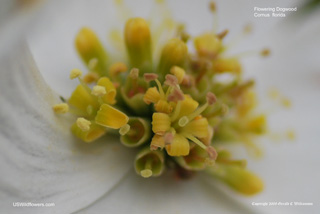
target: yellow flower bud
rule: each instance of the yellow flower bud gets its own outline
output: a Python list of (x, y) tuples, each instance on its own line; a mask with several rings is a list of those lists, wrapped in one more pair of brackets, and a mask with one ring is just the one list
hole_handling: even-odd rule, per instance
[(196, 50), (199, 55), (199, 56), (211, 58), (215, 58), (218, 54), (222, 47), (222, 43), (220, 38), (213, 34), (209, 33), (205, 33), (205, 34), (199, 36), (194, 39), (194, 45)]
[(151, 44), (151, 37), (149, 27), (146, 21), (142, 18), (132, 18), (127, 21), (124, 32), (125, 42), (132, 68), (133, 67), (135, 67), (140, 68), (143, 74), (145, 72), (143, 68), (146, 66), (150, 66), (151, 64), (152, 59)]
[(213, 71), (219, 73), (229, 72), (240, 73), (242, 69), (239, 60), (236, 58), (220, 58), (213, 61)]
[(159, 66), (158, 68), (158, 72), (163, 74), (164, 75), (168, 74), (172, 66), (177, 66), (184, 67), (188, 56), (188, 48), (186, 44), (182, 41), (180, 39), (174, 38), (170, 40), (169, 40), (162, 50)]
[[(76, 37), (75, 42), (75, 46), (80, 56), (84, 62), (90, 69), (91, 70), (96, 72), (100, 74), (101, 75), (106, 74), (107, 70), (107, 54), (97, 36), (96, 35), (90, 28), (84, 27), (79, 32)], [(93, 61), (95, 62), (93, 66)]]

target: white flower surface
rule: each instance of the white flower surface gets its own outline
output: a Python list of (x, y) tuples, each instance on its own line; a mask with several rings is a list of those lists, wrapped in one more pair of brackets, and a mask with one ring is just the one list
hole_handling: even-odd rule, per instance
[[(133, 153), (118, 142), (116, 138), (104, 138), (93, 144), (86, 144), (75, 139), (69, 131), (70, 121), (68, 117), (55, 115), (50, 107), (60, 101), (58, 95), (69, 96), (76, 83), (68, 79), (69, 71), (74, 68), (84, 68), (73, 47), (74, 36), (82, 26), (90, 26), (98, 33), (103, 42), (107, 40), (107, 32), (114, 27), (121, 29), (125, 20), (118, 16), (112, 1), (95, 0), (91, 1), (71, 1), (59, 2), (55, 1), (45, 4), (37, 22), (28, 31), (28, 42), (32, 55), (23, 41), (13, 42), (0, 59), (1, 76), (0, 83), (0, 213), (185, 213), (314, 213), (320, 209), (320, 173), (318, 169), (319, 164), (320, 114), (320, 64), (319, 60), (320, 40), (319, 14), (314, 14), (298, 21), (292, 18), (274, 19), (259, 19), (253, 17), (253, 6), (270, 7), (299, 6), (299, 1), (262, 1), (258, 3), (251, 1), (218, 1), (219, 30), (230, 29), (230, 37), (241, 31), (242, 27), (248, 23), (252, 23), (255, 29), (253, 35), (236, 47), (235, 52), (257, 49), (266, 46), (272, 50), (272, 56), (264, 61), (255, 56), (243, 59), (247, 77), (255, 77), (262, 108), (268, 115), (270, 129), (279, 133), (291, 128), (296, 131), (296, 139), (292, 142), (282, 139), (275, 142), (268, 136), (263, 138), (264, 157), (260, 160), (251, 160), (248, 167), (261, 176), (265, 182), (265, 191), (256, 196), (248, 198), (239, 195), (224, 187), (222, 183), (202, 175), (188, 181), (177, 181), (170, 172), (156, 179), (144, 179), (136, 175), (133, 169)], [(174, 18), (187, 24), (188, 31), (193, 35), (210, 29), (212, 25), (212, 18), (207, 9), (207, 2), (177, 0), (168, 3)], [(284, 109), (266, 96), (269, 87), (276, 88), (292, 101), (292, 108)], [(146, 17), (151, 12), (152, 2), (139, 0), (127, 2), (134, 15)], [(314, 206), (253, 206), (251, 202), (312, 202)], [(54, 207), (39, 208), (31, 207), (13, 207), (14, 202), (55, 203)], [(240, 157), (247, 155), (242, 151), (237, 151)]]

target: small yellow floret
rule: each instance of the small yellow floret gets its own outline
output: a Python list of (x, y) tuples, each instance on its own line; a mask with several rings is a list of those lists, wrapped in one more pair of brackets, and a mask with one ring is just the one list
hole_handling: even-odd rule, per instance
[(185, 156), (189, 154), (190, 147), (189, 142), (186, 138), (178, 134), (175, 134), (174, 138), (172, 143), (166, 146), (166, 150), (169, 155), (172, 156)]
[(73, 69), (72, 71), (71, 69), (70, 75), (70, 79), (74, 79), (75, 78), (83, 76), (82, 75), (82, 71), (79, 69)]
[(129, 118), (125, 114), (118, 110), (107, 104), (103, 104), (103, 106), (102, 104), (99, 111), (98, 111), (95, 119), (96, 123), (102, 126), (103, 126), (114, 129), (118, 129), (122, 127), (126, 124), (128, 123)]
[(184, 80), (185, 71), (184, 69), (178, 66), (173, 66), (170, 70), (170, 72), (174, 75), (175, 75), (178, 80), (179, 85), (181, 82), (182, 84), (183, 78)]
[(160, 99), (160, 94), (157, 88), (155, 87), (151, 87), (153, 88), (148, 88), (143, 98), (143, 101), (147, 104), (153, 103), (157, 103)]
[(86, 132), (84, 131), (89, 131), (90, 129), (91, 122), (87, 120), (84, 118), (78, 118), (76, 122), (77, 126), (83, 131)]
[(169, 130), (171, 125), (171, 121), (169, 116), (167, 114), (163, 113), (154, 113), (152, 119), (153, 117), (152, 124), (152, 128), (153, 132), (159, 135), (161, 135), (165, 134), (165, 132)]
[(62, 104), (57, 104), (53, 106), (53, 111), (58, 114), (63, 114), (68, 112), (69, 111), (69, 107), (68, 104), (64, 103), (60, 103)]
[(107, 93), (105, 87), (97, 85), (95, 86), (94, 86), (91, 93), (96, 96), (99, 96), (100, 97), (106, 94)]

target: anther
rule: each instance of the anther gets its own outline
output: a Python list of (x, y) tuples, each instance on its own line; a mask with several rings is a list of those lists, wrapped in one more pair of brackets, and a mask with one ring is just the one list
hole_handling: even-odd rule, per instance
[(214, 147), (210, 146), (209, 145), (206, 149), (206, 151), (207, 151), (209, 156), (211, 160), (216, 160), (218, 155), (218, 154)]
[(168, 73), (165, 77), (165, 81), (164, 84), (169, 86), (176, 87), (178, 84), (178, 80), (176, 76), (169, 74)]
[(217, 100), (216, 96), (211, 92), (208, 92), (206, 96), (207, 101), (209, 105), (210, 105), (214, 104)]
[(57, 104), (52, 107), (54, 112), (58, 114), (63, 114), (68, 112), (69, 111), (69, 107), (68, 104), (64, 103), (60, 103), (62, 104)]
[(176, 88), (175, 88), (172, 93), (168, 96), (168, 101), (171, 102), (175, 102), (184, 100), (184, 95), (182, 91)]
[(82, 76), (82, 71), (79, 69), (73, 69), (72, 71), (71, 69), (70, 75), (70, 79), (74, 79)]
[(227, 30), (222, 31), (221, 33), (217, 34), (217, 36), (221, 41), (229, 32), (229, 30), (225, 29)]
[(139, 69), (138, 68), (135, 68), (131, 69), (129, 76), (133, 79), (138, 79), (139, 75)]
[(170, 145), (173, 141), (174, 137), (173, 133), (169, 132), (165, 134), (164, 137), (165, 145)]
[(268, 57), (269, 56), (271, 51), (269, 50), (271, 49), (266, 48), (264, 49), (260, 52), (260, 55), (263, 57)]
[(91, 93), (92, 95), (100, 97), (106, 94), (106, 90), (105, 87), (97, 85), (95, 86), (94, 86)]
[(154, 73), (145, 73), (144, 76), (145, 81), (148, 82), (156, 80), (158, 77), (158, 75)]
[(91, 122), (90, 121), (83, 118), (78, 118), (76, 122), (77, 126), (83, 131), (86, 132), (84, 131), (89, 131), (90, 129)]

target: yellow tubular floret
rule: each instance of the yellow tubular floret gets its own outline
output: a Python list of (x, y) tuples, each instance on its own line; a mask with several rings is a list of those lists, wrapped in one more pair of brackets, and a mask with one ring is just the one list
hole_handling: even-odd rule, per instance
[(99, 138), (106, 133), (106, 129), (105, 128), (94, 123), (90, 125), (90, 129), (86, 131), (84, 131), (76, 124), (78, 123), (74, 123), (71, 128), (71, 132), (77, 137), (86, 142), (91, 142)]
[(128, 121), (129, 119), (125, 114), (118, 110), (107, 104), (103, 104), (100, 106), (100, 110), (97, 113), (97, 114), (95, 118), (95, 122), (100, 125), (103, 126), (114, 129), (118, 129), (125, 125)]
[(167, 145), (166, 144), (166, 149), (167, 153), (171, 156), (185, 156), (189, 154), (190, 147), (189, 142), (186, 138), (178, 134), (175, 134), (173, 140), (171, 144)]
[[(88, 67), (94, 71), (98, 72), (99, 74), (103, 74), (105, 73), (107, 69), (106, 64), (107, 59), (107, 55), (101, 43), (96, 35), (90, 28), (84, 27), (79, 32), (76, 37), (75, 41), (75, 45), (78, 52), (82, 59)], [(94, 68), (93, 68), (92, 64), (93, 60), (96, 62)]]
[(199, 138), (203, 138), (207, 137), (209, 133), (208, 130), (208, 120), (205, 118), (199, 118), (201, 119), (196, 119), (190, 122), (184, 127), (181, 130), (181, 132), (184, 132), (189, 133), (194, 136)]
[(83, 85), (78, 85), (77, 87), (72, 94), (69, 100), (68, 101), (69, 104), (75, 107), (85, 113), (87, 112), (87, 110), (88, 106), (92, 106), (94, 108), (98, 108), (99, 105), (95, 98), (93, 97)]
[(162, 135), (170, 129), (171, 123), (170, 117), (167, 114), (163, 113), (154, 113), (152, 118), (152, 128), (153, 132), (157, 134)]
[(160, 94), (157, 88), (155, 87), (151, 87), (153, 88), (148, 88), (148, 89), (145, 94), (143, 98), (144, 102), (147, 104), (153, 103), (157, 103), (158, 102), (160, 98)]
[(116, 89), (113, 84), (110, 80), (110, 79), (106, 77), (103, 77), (98, 80), (97, 85), (102, 86), (106, 89), (106, 94), (102, 97), (103, 101), (104, 102), (110, 104), (115, 104), (116, 102)]
[(178, 80), (179, 85), (181, 83), (182, 83), (183, 80), (185, 75), (185, 70), (182, 68), (178, 66), (173, 66), (170, 70), (170, 71)]
[(238, 59), (236, 58), (221, 58), (213, 61), (213, 71), (218, 73), (229, 72), (240, 73), (241, 71), (241, 65)]

